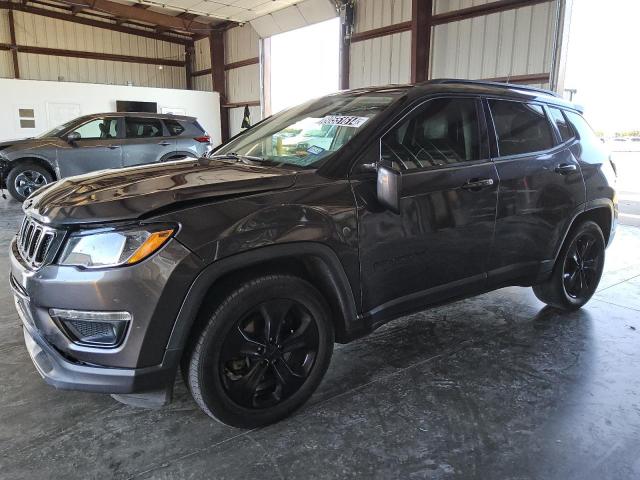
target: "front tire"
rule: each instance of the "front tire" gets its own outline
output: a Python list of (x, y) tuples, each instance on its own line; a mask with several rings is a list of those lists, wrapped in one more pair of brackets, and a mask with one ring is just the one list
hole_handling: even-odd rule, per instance
[(30, 161), (23, 161), (11, 169), (6, 178), (6, 183), (8, 191), (15, 200), (22, 202), (32, 193), (53, 181), (53, 177), (47, 169), (37, 163)]
[(307, 400), (319, 385), (329, 365), (333, 349), (334, 335), (329, 310), (321, 294), (308, 281), (288, 275), (270, 275), (251, 280), (231, 292), (213, 312), (190, 353), (186, 371), (186, 382), (197, 404), (211, 417), (230, 426), (245, 428), (252, 428), (273, 423), (287, 417)]
[(572, 231), (567, 238), (559, 255), (550, 278), (545, 282), (533, 287), (534, 294), (543, 302), (551, 306), (564, 310), (576, 310), (585, 305), (595, 293), (603, 272), (605, 257), (605, 240), (600, 228), (594, 221), (585, 221)]

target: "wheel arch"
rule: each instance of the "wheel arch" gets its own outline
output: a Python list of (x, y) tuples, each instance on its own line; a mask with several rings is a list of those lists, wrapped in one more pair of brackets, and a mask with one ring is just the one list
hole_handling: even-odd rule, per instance
[(51, 174), (54, 181), (59, 179), (56, 171), (52, 164), (47, 160), (43, 158), (39, 157), (31, 156), (23, 156), (25, 157), (20, 157), (8, 162), (8, 167), (4, 174), (5, 178), (13, 169), (20, 165), (26, 163), (24, 162), (34, 163), (44, 168)]
[(356, 302), (348, 278), (335, 252), (325, 245), (312, 242), (300, 242), (289, 244), (268, 246), (235, 255), (212, 263), (199, 274), (192, 284), (179, 311), (167, 346), (167, 350), (184, 349), (197, 332), (202, 320), (200, 314), (213, 302), (217, 302), (232, 288), (248, 278), (270, 273), (287, 273), (299, 276), (308, 281), (320, 291), (330, 307), (337, 342), (345, 343), (363, 334), (362, 326), (358, 321)]
[(558, 246), (556, 248), (554, 262), (557, 258), (566, 240), (574, 229), (583, 222), (589, 220), (594, 221), (601, 228), (607, 247), (613, 239), (615, 231), (615, 211), (613, 203), (609, 200), (604, 199), (598, 201), (590, 202), (586, 205), (585, 209), (576, 215), (571, 222)]

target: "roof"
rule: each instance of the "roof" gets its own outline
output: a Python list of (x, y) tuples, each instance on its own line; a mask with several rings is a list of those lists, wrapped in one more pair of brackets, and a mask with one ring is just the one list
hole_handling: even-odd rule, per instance
[(424, 94), (429, 93), (462, 93), (510, 98), (531, 101), (536, 100), (583, 112), (581, 107), (563, 99), (556, 92), (526, 85), (513, 84), (479, 80), (451, 79), (435, 79), (415, 84), (381, 86), (377, 87), (367, 87), (347, 91), (353, 93), (379, 92), (391, 89), (395, 90), (404, 89), (408, 91), (415, 90)]
[(106, 116), (132, 117), (143, 118), (149, 118), (172, 119), (188, 121), (193, 121), (197, 119), (191, 116), (177, 115), (171, 114), (167, 114), (144, 112), (105, 112), (103, 113), (97, 113), (85, 115), (79, 118), (96, 118)]

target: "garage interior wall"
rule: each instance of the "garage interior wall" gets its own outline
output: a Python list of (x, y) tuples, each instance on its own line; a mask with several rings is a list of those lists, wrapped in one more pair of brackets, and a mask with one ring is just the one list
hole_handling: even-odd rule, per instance
[[(534, 4), (459, 20), (454, 17), (444, 20), (443, 15), (483, 6), (500, 4), (504, 6), (507, 2), (496, 0), (433, 0), (431, 43), (429, 58), (428, 78), (494, 79), (549, 88), (548, 78), (552, 72), (554, 44), (558, 29), (556, 18), (559, 0), (528, 2)], [(398, 83), (407, 83), (411, 82), (412, 0), (357, 0), (356, 5), (354, 30), (350, 48), (349, 87), (353, 88)]]
[[(183, 45), (144, 37), (32, 14), (15, 10), (13, 14), (17, 44), (30, 47), (40, 47), (105, 54), (122, 55), (183, 62), (185, 58)], [(126, 85), (130, 83), (139, 86), (182, 89), (186, 88), (185, 68), (181, 66), (158, 65), (54, 56), (19, 52), (18, 59), (21, 78), (31, 80), (58, 80), (87, 83)], [(11, 51), (2, 50), (0, 54), (0, 77), (7, 78), (14, 77)], [(9, 44), (10, 40), (8, 15), (10, 10), (0, 10), (0, 43)]]
[[(552, 58), (556, 19), (557, 0), (435, 26), (432, 33), (432, 52), (430, 66), (431, 78), (456, 78), (473, 79), (514, 78), (545, 74), (548, 78), (552, 68)], [(435, 15), (490, 2), (485, 1), (459, 0), (435, 0), (434, 5)], [(545, 88), (549, 88), (549, 82), (528, 81), (523, 83)]]
[[(222, 101), (229, 116), (229, 135), (233, 136), (240, 132), (243, 118), (245, 105), (249, 105), (251, 116), (251, 122), (256, 124), (261, 118), (260, 95), (260, 66), (259, 62), (260, 48), (260, 39), (250, 23), (226, 30), (224, 36), (225, 50), (226, 98)], [(208, 72), (204, 74), (198, 74), (194, 77), (193, 88), (202, 91), (213, 91), (213, 85), (212, 78), (210, 74), (211, 64), (210, 42), (207, 38), (195, 41), (194, 63), (193, 72)]]

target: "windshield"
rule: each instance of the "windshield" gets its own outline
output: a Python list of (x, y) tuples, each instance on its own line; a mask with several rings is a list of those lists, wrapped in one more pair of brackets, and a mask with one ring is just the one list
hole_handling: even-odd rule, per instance
[(36, 138), (40, 138), (55, 137), (59, 136), (59, 134), (67, 129), (73, 125), (79, 120), (77, 118), (56, 127), (48, 131), (37, 136)]
[(315, 168), (323, 161), (346, 145), (365, 125), (403, 94), (405, 90), (395, 89), (388, 89), (374, 92), (354, 92), (329, 96), (314, 100), (275, 115), (230, 142), (215, 152), (215, 155), (230, 155), (247, 156), (271, 163), (302, 168)]

